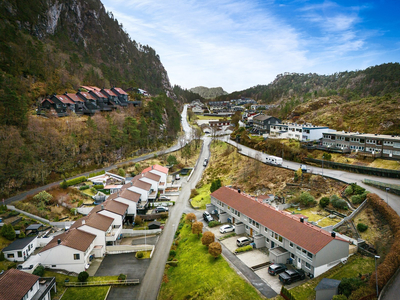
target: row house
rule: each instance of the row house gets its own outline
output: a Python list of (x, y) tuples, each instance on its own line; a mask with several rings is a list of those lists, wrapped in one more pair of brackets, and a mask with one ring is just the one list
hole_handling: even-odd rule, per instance
[(320, 140), (323, 136), (323, 133), (330, 132), (334, 132), (336, 131), (326, 126), (318, 126), (310, 124), (302, 124), (292, 123), (282, 124), (278, 123), (271, 127), (270, 137), (277, 138), (282, 138), (295, 139), (303, 142), (314, 141)]
[(281, 123), (281, 121), (280, 119), (275, 117), (262, 114), (256, 115), (258, 116), (253, 117), (253, 128), (260, 133), (268, 133), (270, 132), (270, 128), (272, 125)]
[(209, 125), (211, 128), (215, 127), (230, 126), (231, 124), (232, 123), (228, 120), (219, 120), (217, 121), (209, 121)]
[(323, 148), (324, 147), (329, 150), (344, 152), (348, 151), (357, 152), (360, 156), (400, 159), (400, 136), (394, 135), (369, 134), (354, 132), (334, 132), (324, 133), (321, 143)]
[(211, 194), (211, 205), (206, 209), (210, 211), (217, 210), (220, 223), (230, 222), (235, 224), (235, 232), (238, 234), (246, 234), (252, 236), (255, 244), (257, 248), (268, 247), (269, 253), (270, 261), (274, 263), (283, 263), (292, 262), (294, 266), (314, 276), (318, 276), (341, 262), (345, 261), (349, 255), (349, 243), (343, 239), (337, 237), (335, 232), (330, 233), (316, 226), (306, 222), (303, 218), (299, 218), (294, 215), (278, 210), (267, 204), (248, 195), (243, 194), (240, 190), (236, 190), (228, 187), (222, 187)]
[(142, 173), (147, 173), (147, 172), (160, 176), (160, 179), (158, 185), (158, 191), (163, 194), (165, 193), (167, 183), (167, 179), (169, 171), (169, 169), (160, 165), (153, 165), (143, 170)]

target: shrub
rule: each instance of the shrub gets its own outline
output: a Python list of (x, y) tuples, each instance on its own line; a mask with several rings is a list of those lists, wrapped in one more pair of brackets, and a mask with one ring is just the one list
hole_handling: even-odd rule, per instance
[(61, 188), (64, 189), (68, 188), (68, 185), (65, 179), (60, 183)]
[(347, 209), (347, 202), (345, 200), (341, 199), (336, 195), (332, 195), (330, 199), (330, 201), (333, 207), (341, 209)]
[(196, 215), (193, 213), (188, 213), (185, 218), (186, 221), (191, 224), (197, 221)]
[(126, 280), (127, 276), (125, 274), (121, 274), (118, 276), (118, 280), (121, 281), (122, 281)]
[(134, 221), (134, 223), (138, 225), (139, 226), (141, 226), (143, 224), (143, 220), (140, 216), (136, 215)]
[(247, 245), (247, 246), (240, 247), (236, 249), (236, 251), (237, 253), (249, 251), (253, 250), (253, 247), (251, 245)]
[(192, 189), (191, 191), (190, 198), (194, 198), (195, 196), (199, 195), (198, 191), (196, 189)]
[(25, 238), (26, 236), (24, 232), (22, 231), (20, 231), (20, 234), (18, 236), (19, 239)]
[(1, 229), (1, 235), (7, 239), (12, 241), (13, 240), (16, 238), (16, 234), (14, 229), (12, 225), (10, 224), (4, 224)]
[(211, 221), (208, 223), (208, 227), (212, 228), (213, 227), (220, 225), (222, 224), (218, 221)]
[(362, 223), (358, 223), (357, 225), (357, 229), (359, 232), (363, 232), (367, 230), (368, 229), (368, 225)]
[(363, 194), (365, 192), (365, 188), (363, 188), (354, 183), (352, 185), (353, 193), (356, 195)]
[(86, 185), (82, 186), (78, 189), (81, 190), (85, 190), (90, 188), (90, 186), (89, 185)]
[(210, 244), (208, 250), (211, 255), (215, 258), (216, 258), (222, 253), (222, 249), (221, 245), (217, 242), (214, 242)]
[(364, 192), (364, 193), (356, 195), (351, 196), (351, 200), (353, 204), (360, 204), (366, 199), (367, 193), (368, 192)]
[(222, 186), (221, 180), (219, 178), (217, 179), (213, 181), (212, 181), (210, 189), (211, 194), (212, 193), (217, 190)]
[(122, 177), (125, 177), (126, 173), (124, 169), (123, 168), (119, 168), (118, 171), (118, 175)]
[(47, 205), (53, 198), (53, 196), (47, 192), (45, 191), (41, 191), (32, 198), (36, 201), (44, 201)]
[(5, 256), (3, 252), (0, 252), (0, 261), (4, 261), (5, 260)]
[(36, 267), (32, 274), (35, 275), (42, 277), (44, 273), (44, 269), (45, 270), (43, 266), (42, 265), (38, 265), (40, 266)]
[(79, 283), (80, 282), (86, 282), (89, 276), (89, 274), (85, 271), (81, 272), (80, 272), (78, 276)]
[(82, 176), (72, 179), (68, 180), (64, 180), (60, 185), (63, 186), (61, 185), (71, 186), (76, 185), (80, 183), (84, 182), (88, 179), (84, 176)]
[(356, 277), (352, 278), (342, 278), (341, 282), (339, 285), (339, 293), (345, 295), (346, 297), (350, 296), (351, 293), (356, 290), (363, 285), (364, 285), (364, 282), (359, 278)]
[(176, 165), (178, 163), (176, 158), (177, 157), (173, 155), (170, 155), (167, 157), (167, 161), (168, 165)]
[(144, 254), (142, 251), (140, 251), (136, 253), (136, 257), (139, 259), (143, 258)]
[(324, 208), (329, 205), (330, 201), (329, 197), (324, 197), (320, 199), (319, 205), (323, 208)]
[(199, 237), (202, 232), (203, 227), (203, 223), (201, 222), (194, 222), (192, 225), (192, 233), (194, 234), (198, 234)]
[(332, 299), (333, 300), (347, 300), (347, 297), (344, 295), (334, 295)]
[(206, 231), (203, 235), (201, 239), (202, 244), (208, 247), (213, 241), (214, 243), (215, 237), (215, 236), (212, 232), (208, 231)]
[(352, 185), (348, 185), (345, 190), (346, 191), (344, 191), (347, 196), (351, 195), (353, 194), (353, 190)]
[(102, 171), (90, 173), (88, 178), (95, 177), (106, 173), (105, 169), (104, 171), (103, 169)]
[(92, 189), (93, 188), (97, 189), (95, 190), (104, 189), (104, 185), (102, 184), (98, 184), (100, 185), (93, 185)]
[(176, 251), (174, 250), (170, 250), (169, 255), (169, 256), (173, 258), (174, 257), (176, 256)]
[(330, 153), (324, 153), (322, 156), (323, 159), (327, 160), (331, 160), (332, 156)]
[(307, 192), (303, 192), (300, 196), (300, 202), (302, 205), (307, 207), (312, 205), (316, 203), (316, 202), (313, 196)]

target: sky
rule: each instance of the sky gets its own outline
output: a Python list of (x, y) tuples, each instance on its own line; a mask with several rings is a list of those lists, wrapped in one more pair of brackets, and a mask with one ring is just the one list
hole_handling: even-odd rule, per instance
[(285, 72), (331, 74), (343, 71), (361, 70), (379, 64), (400, 61), (400, 1), (395, 0), (355, 1), (333, 1), (301, 0), (286, 1), (228, 0), (101, 0), (107, 11), (111, 12), (131, 38), (138, 43), (152, 47), (160, 57), (162, 63), (167, 71), (171, 84), (188, 89), (198, 86), (221, 87), (228, 92), (239, 91), (261, 84), (268, 84), (274, 80), (277, 75)]

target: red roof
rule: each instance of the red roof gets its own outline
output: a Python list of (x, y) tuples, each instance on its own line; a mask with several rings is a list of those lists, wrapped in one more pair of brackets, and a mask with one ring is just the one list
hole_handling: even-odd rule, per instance
[(158, 165), (154, 165), (152, 166), (147, 168), (142, 171), (142, 173), (144, 173), (148, 172), (152, 170), (156, 170), (166, 174), (168, 174), (169, 169), (165, 167)]
[(14, 269), (9, 269), (3, 273), (0, 277), (0, 300), (21, 300), (29, 291), (39, 279), (41, 277)]
[(236, 190), (226, 187), (221, 187), (210, 195), (217, 199), (271, 230), (299, 246), (314, 254), (318, 253), (322, 249), (332, 241), (336, 240), (348, 242), (338, 237), (333, 237), (327, 232), (318, 227), (306, 222), (304, 223), (300, 222), (299, 218), (293, 217), (292, 215), (282, 211), (279, 211), (269, 205), (257, 201), (253, 198), (251, 196), (240, 193)]
[(109, 89), (103, 89), (100, 91), (108, 97), (109, 96), (117, 96), (114, 92)]
[(54, 95), (54, 97), (58, 99), (60, 101), (65, 104), (76, 104), (73, 101), (66, 96), (64, 95)]
[(53, 104), (55, 103), (50, 99), (43, 99), (41, 103), (43, 104), (46, 100), (47, 101)]
[(95, 99), (92, 95), (87, 92), (78, 92), (77, 95), (82, 95), (85, 99), (90, 100), (95, 100)]
[[(76, 229), (77, 228), (71, 228), (63, 234), (56, 236), (42, 249), (41, 249), (39, 253), (44, 252), (60, 245), (72, 248), (84, 252), (88, 249), (96, 237), (96, 235)], [(60, 244), (59, 244), (58, 240), (60, 240)]]
[(76, 102), (85, 102), (82, 99), (75, 94), (69, 93), (64, 94), (73, 101)]
[(102, 93), (101, 92), (96, 90), (91, 90), (93, 91), (89, 91), (97, 96), (97, 97), (102, 98), (107, 98), (107, 96), (106, 96)]
[(114, 87), (113, 90), (122, 95), (128, 95), (125, 91), (120, 88)]
[(80, 87), (88, 91), (100, 91), (101, 89), (95, 86), (82, 86)]

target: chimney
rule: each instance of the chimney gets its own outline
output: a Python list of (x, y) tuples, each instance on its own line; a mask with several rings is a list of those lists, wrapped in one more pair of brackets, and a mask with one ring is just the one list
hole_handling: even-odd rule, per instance
[(102, 203), (101, 208), (103, 211), (104, 209), (104, 205)]
[(331, 237), (335, 238), (336, 236), (336, 234), (333, 230), (331, 233)]
[(133, 186), (133, 182), (131, 180), (130, 184), (131, 182), (131, 186)]
[(82, 220), (82, 225), (85, 225), (85, 220)]
[(58, 245), (61, 244), (61, 239), (58, 239), (57, 243), (58, 241)]
[(151, 166), (151, 169), (155, 168), (153, 167), (155, 166)]
[(304, 218), (302, 216), (300, 219), (301, 224), (302, 223), (304, 223)]
[(241, 193), (241, 191), (242, 190), (238, 189), (238, 193)]

